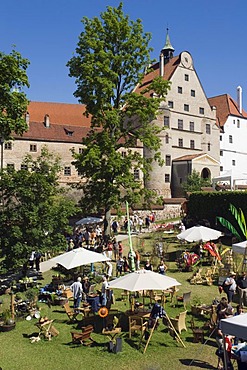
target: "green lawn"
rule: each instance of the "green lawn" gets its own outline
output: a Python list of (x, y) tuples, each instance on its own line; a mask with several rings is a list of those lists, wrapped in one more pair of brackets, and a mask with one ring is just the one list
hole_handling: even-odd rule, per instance
[[(60, 333), (50, 341), (43, 340), (36, 343), (31, 343), (28, 337), (33, 333), (37, 333), (36, 320), (32, 319), (31, 321), (21, 320), (17, 322), (16, 330), (6, 333), (0, 333), (0, 367), (4, 370), (44, 370), (68, 370), (87, 369), (91, 370), (104, 369), (110, 370), (111, 366), (117, 366), (117, 370), (140, 369), (148, 370), (179, 369), (214, 369), (217, 363), (215, 341), (211, 338), (205, 345), (192, 343), (192, 333), (190, 327), (190, 306), (188, 307), (187, 324), (187, 332), (183, 331), (181, 337), (187, 347), (184, 348), (169, 336), (165, 327), (161, 322), (157, 331), (155, 331), (145, 355), (137, 349), (138, 337), (130, 342), (127, 332), (123, 332), (123, 352), (116, 354), (107, 352), (107, 338), (99, 333), (92, 333), (97, 345), (90, 347), (85, 347), (71, 344), (70, 330), (76, 328), (75, 324), (68, 324), (66, 315), (62, 307), (53, 305), (50, 309), (46, 304), (41, 303), (41, 314), (55, 320), (54, 324)], [(199, 296), (204, 303), (211, 303), (213, 299), (219, 295), (217, 286), (191, 285), (187, 280), (192, 276), (192, 272), (178, 272), (174, 262), (169, 262), (168, 276), (174, 277), (182, 284), (179, 293), (192, 290), (192, 297)], [(134, 239), (134, 246), (146, 251), (151, 251), (154, 242), (153, 238), (148, 237), (143, 243), (142, 239)], [(168, 317), (174, 317), (183, 310), (183, 306), (173, 307), (168, 301), (165, 306)], [(116, 304), (111, 308), (117, 308), (124, 313), (128, 308), (128, 303), (119, 300), (120, 291), (116, 291)], [(178, 243), (170, 238), (166, 240), (169, 253), (180, 247)], [(52, 272), (47, 272), (44, 282), (50, 281)], [(202, 325), (206, 317), (195, 321)], [(9, 296), (3, 296), (6, 305), (9, 300)], [(190, 367), (189, 364), (192, 359), (196, 359)]]

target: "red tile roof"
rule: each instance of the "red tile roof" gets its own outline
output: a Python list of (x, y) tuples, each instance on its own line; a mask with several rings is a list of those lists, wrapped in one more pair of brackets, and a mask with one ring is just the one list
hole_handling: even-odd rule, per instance
[(192, 160), (201, 156), (205, 155), (207, 153), (202, 153), (198, 154), (186, 155), (173, 159), (173, 161), (187, 161)]
[(228, 94), (225, 94), (214, 97), (212, 97), (208, 99), (209, 103), (211, 106), (215, 106), (217, 108), (216, 113), (218, 122), (221, 127), (224, 126), (225, 123), (229, 115), (231, 115), (242, 118), (247, 118), (247, 114), (243, 109), (242, 111), (242, 115), (239, 111), (237, 102), (233, 99)]
[(21, 136), (13, 135), (16, 138), (21, 139), (25, 139), (37, 141), (46, 141), (59, 142), (78, 143), (82, 143), (82, 138), (86, 136), (90, 129), (87, 127), (81, 127), (69, 125), (51, 124), (50, 127), (45, 127), (44, 123), (38, 122), (29, 122), (29, 130)]
[[(139, 93), (148, 87), (148, 85), (152, 82), (154, 78), (159, 76), (160, 75), (159, 66), (160, 62), (158, 62), (151, 66), (151, 71), (147, 74), (145, 75), (141, 84), (137, 86), (137, 87), (134, 92)], [(180, 63), (180, 56), (175, 56), (167, 63), (165, 64), (164, 69), (164, 80), (170, 80), (179, 63)], [(150, 92), (145, 96), (150, 96), (152, 92)]]
[(50, 124), (59, 124), (75, 126), (79, 126), (90, 127), (91, 120), (83, 115), (85, 111), (85, 106), (81, 104), (52, 103), (48, 102), (30, 102), (28, 106), (28, 110), (30, 117), (30, 122), (44, 122), (44, 116), (49, 114)]

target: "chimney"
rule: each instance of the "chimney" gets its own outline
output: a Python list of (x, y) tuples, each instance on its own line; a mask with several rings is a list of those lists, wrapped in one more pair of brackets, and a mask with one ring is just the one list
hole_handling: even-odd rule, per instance
[(28, 126), (29, 126), (30, 116), (29, 112), (26, 112), (25, 116), (25, 120)]
[(241, 86), (238, 86), (237, 89), (237, 100), (238, 108), (241, 115), (242, 113), (242, 90)]
[(47, 113), (44, 118), (45, 127), (48, 128), (50, 127), (50, 121), (49, 116)]
[(164, 75), (164, 55), (161, 51), (160, 58), (160, 76), (163, 77)]

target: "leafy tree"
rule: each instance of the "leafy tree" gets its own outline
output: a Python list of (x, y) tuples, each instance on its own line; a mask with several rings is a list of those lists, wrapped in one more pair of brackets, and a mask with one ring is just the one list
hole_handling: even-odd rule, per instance
[(67, 243), (63, 234), (68, 226), (68, 217), (74, 213), (75, 207), (73, 203), (65, 198), (58, 184), (58, 174), (60, 169), (59, 160), (49, 153), (47, 149), (44, 147), (40, 156), (35, 160), (28, 156), (26, 156), (23, 163), (27, 166), (28, 170), (3, 169), (1, 173), (0, 184), (0, 191), (2, 195), (2, 203), (0, 207), (0, 221), (1, 225), (0, 234), (1, 257), (3, 258), (2, 265), (6, 268), (16, 268), (26, 261), (29, 255), (32, 250), (39, 250), (41, 253), (47, 251), (54, 251), (65, 247)]
[(28, 127), (24, 115), (27, 110), (28, 101), (23, 90), (24, 87), (29, 87), (28, 77), (26, 73), (29, 63), (29, 61), (21, 56), (22, 55), (15, 50), (13, 50), (9, 55), (2, 52), (0, 52), (0, 136), (2, 140), (7, 140), (11, 139), (11, 135), (13, 132), (20, 135), (27, 131)]
[(237, 209), (232, 203), (229, 208), (237, 224), (239, 231), (238, 231), (232, 223), (223, 217), (221, 217), (217, 216), (217, 220), (225, 227), (234, 235), (236, 236), (238, 240), (242, 241), (247, 239), (247, 230), (246, 221), (245, 217), (241, 208)]
[[(87, 137), (83, 139), (84, 148), (81, 154), (74, 153), (75, 164), (83, 178), (87, 179), (83, 186), (84, 195), (80, 204), (85, 211), (93, 211), (104, 210), (108, 224), (107, 234), (109, 230), (110, 209), (114, 207), (118, 208), (126, 199), (131, 205), (140, 201), (147, 193), (139, 181), (134, 180), (134, 170), (138, 170), (147, 178), (150, 171), (153, 159), (162, 163), (159, 151), (160, 145), (160, 140), (157, 135), (161, 130), (153, 121), (156, 117), (159, 106), (169, 88), (169, 83), (160, 77), (156, 78), (142, 94), (135, 93), (134, 89), (142, 80), (144, 76), (144, 69), (150, 62), (149, 54), (151, 50), (148, 45), (151, 37), (149, 33), (144, 33), (141, 20), (130, 21), (128, 16), (123, 13), (123, 6), (121, 2), (117, 8), (108, 7), (101, 17), (90, 19), (83, 17), (84, 31), (80, 34), (75, 57), (74, 55), (68, 63), (71, 78), (75, 77), (77, 88), (74, 94), (86, 107), (86, 115), (91, 117), (91, 130)], [(148, 159), (144, 158), (140, 151), (133, 150), (141, 141), (146, 148), (153, 151), (154, 155)], [(146, 96), (148, 91), (156, 92), (152, 98)], [(121, 152), (120, 147), (124, 153), (124, 157)]]
[(211, 185), (209, 179), (203, 179), (200, 175), (200, 173), (195, 170), (193, 170), (191, 175), (188, 175), (187, 181), (182, 184), (183, 190), (186, 192), (191, 192), (200, 191), (202, 187), (206, 187)]

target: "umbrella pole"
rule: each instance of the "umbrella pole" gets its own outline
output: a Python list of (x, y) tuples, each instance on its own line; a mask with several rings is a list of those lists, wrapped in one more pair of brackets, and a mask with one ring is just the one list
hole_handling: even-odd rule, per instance
[(131, 234), (130, 226), (129, 209), (128, 203), (126, 200), (126, 209), (128, 225), (128, 236), (129, 240), (130, 254), (131, 271), (134, 272), (135, 270), (135, 265), (133, 251), (132, 241)]

